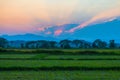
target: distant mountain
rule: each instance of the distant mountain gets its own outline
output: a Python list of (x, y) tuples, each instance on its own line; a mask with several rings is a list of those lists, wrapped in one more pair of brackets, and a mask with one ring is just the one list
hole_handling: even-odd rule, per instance
[(3, 37), (11, 41), (14, 40), (21, 40), (28, 41), (41, 40), (58, 40), (52, 37), (45, 37), (40, 35), (30, 34), (24, 34), (22, 35), (4, 35), (0, 37)]
[[(23, 40), (27, 41), (34, 40), (56, 40), (69, 39), (73, 40), (74, 39), (83, 39), (88, 41), (92, 41), (96, 39), (101, 39), (107, 41), (113, 39), (119, 42), (120, 42), (120, 19), (116, 19), (111, 21), (101, 23), (99, 24), (88, 26), (84, 27), (86, 28), (76, 30), (75, 32), (71, 33), (65, 32), (69, 30), (70, 30), (70, 29), (78, 26), (80, 24), (67, 24), (59, 26), (55, 26), (48, 28), (44, 31), (42, 31), (38, 33), (40, 35), (32, 34), (16, 35), (11, 35), (13, 36), (7, 35), (5, 35), (1, 36), (9, 40)], [(62, 30), (62, 33), (61, 34), (56, 36), (55, 33), (56, 30)], [(47, 34), (47, 32), (50, 32), (50, 34)]]
[[(64, 24), (66, 25), (55, 26), (48, 28), (44, 31), (42, 31), (38, 33), (40, 35), (33, 34), (29, 34), (15, 35), (4, 35), (0, 36), (3, 37), (9, 40), (23, 40), (27, 41), (36, 40), (53, 40), (58, 41), (64, 38), (62, 37), (64, 36), (60, 37), (58, 35), (58, 37), (54, 35), (54, 32), (57, 30), (61, 30), (59, 29), (63, 30), (63, 33), (60, 35), (64, 35), (64, 31), (68, 30), (79, 25), (80, 24)], [(51, 32), (51, 34), (46, 34), (47, 32)], [(64, 37), (65, 38), (68, 36)]]

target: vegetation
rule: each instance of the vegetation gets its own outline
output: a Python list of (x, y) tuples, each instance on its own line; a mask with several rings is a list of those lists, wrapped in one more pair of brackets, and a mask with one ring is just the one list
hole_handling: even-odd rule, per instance
[(99, 39), (94, 40), (96, 41), (90, 42), (83, 40), (67, 40), (67, 39), (59, 41), (60, 42), (54, 41), (41, 40), (35, 41), (7, 41), (6, 39), (2, 38), (0, 38), (0, 47), (5, 48), (22, 48), (22, 49), (26, 48), (30, 49), (28, 48), (32, 49), (45, 48), (49, 49), (49, 48), (53, 49), (57, 48), (68, 49), (73, 48), (80, 49), (78, 48), (83, 49), (89, 49), (93, 48), (100, 49), (113, 48), (111, 49), (116, 48), (120, 48), (120, 44), (119, 43), (115, 43), (115, 40), (110, 40), (109, 43), (106, 42)]
[(43, 41), (45, 40), (39, 41), (29, 41), (20, 44), (20, 48), (16, 49), (17, 48), (13, 48), (9, 45), (6, 45), (11, 43), (5, 39), (0, 39), (1, 41), (0, 45), (2, 45), (0, 49), (0, 80), (119, 80), (120, 78), (120, 72), (119, 74), (120, 68), (120, 50), (117, 46), (114, 40), (110, 40), (109, 44), (99, 39), (96, 40), (92, 43), (82, 40), (72, 40), (74, 41), (67, 40), (63, 40), (59, 42), (51, 41)]
[(8, 71), (4, 71), (0, 72), (0, 80), (119, 80), (120, 78), (120, 72), (118, 71), (110, 71), (112, 70), (108, 71), (82, 71), (78, 70), (70, 71), (65, 71), (67, 70), (62, 71), (56, 70), (58, 71), (54, 71), (48, 70), (50, 71), (11, 71), (13, 72)]
[(6, 46), (8, 42), (6, 39), (2, 38), (0, 38), (0, 47), (4, 47), (2, 48), (6, 47)]
[(83, 61), (79, 60), (23, 60), (25, 61), (21, 60), (0, 60), (0, 67), (1, 71), (3, 69), (7, 69), (20, 70), (18, 69), (23, 70), (31, 68), (29, 69), (34, 70), (38, 70), (36, 69), (40, 70), (38, 69), (42, 70), (41, 69), (47, 70), (50, 69), (57, 70), (55, 69), (59, 70), (63, 70), (61, 69), (66, 70), (66, 69), (69, 70), (76, 70), (76, 69), (80, 70), (78, 69), (83, 70), (81, 69), (85, 70), (89, 69), (98, 70), (103, 70), (101, 69), (105, 70), (109, 69), (116, 70), (120, 70), (120, 60), (110, 60), (112, 61), (106, 60), (81, 60)]

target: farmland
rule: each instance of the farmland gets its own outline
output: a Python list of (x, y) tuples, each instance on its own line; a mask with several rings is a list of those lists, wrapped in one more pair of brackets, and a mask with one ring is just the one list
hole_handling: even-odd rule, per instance
[(0, 80), (118, 80), (120, 79), (120, 75), (119, 71), (81, 71), (77, 70), (71, 71), (62, 71), (58, 70), (60, 71), (4, 71), (1, 73), (0, 74)]
[(0, 80), (119, 80), (120, 78), (120, 72), (119, 74), (120, 68), (120, 50), (118, 49), (21, 49), (4, 49), (0, 50), (0, 72), (1, 70), (0, 76)]

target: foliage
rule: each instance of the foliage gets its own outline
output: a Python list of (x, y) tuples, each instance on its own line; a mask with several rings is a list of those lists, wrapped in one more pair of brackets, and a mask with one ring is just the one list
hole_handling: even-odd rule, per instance
[(82, 71), (78, 70), (70, 71), (72, 70), (66, 71), (68, 70), (62, 71), (58, 70), (54, 71), (50, 70), (48, 71), (1, 71), (0, 76), (0, 80), (119, 80), (120, 76), (120, 72), (118, 71)]
[(0, 54), (0, 80), (42, 80), (118, 80), (120, 75), (119, 73), (120, 69), (120, 50), (118, 49), (1, 49)]
[(4, 38), (0, 38), (0, 47), (4, 48), (5, 47), (7, 46), (8, 41)]
[(20, 48), (25, 49), (23, 48), (32, 49), (45, 48), (43, 49), (47, 48), (46, 49), (52, 48), (51, 49), (55, 48), (58, 49), (58, 48), (62, 49), (60, 48), (65, 49), (77, 48), (84, 49), (89, 49), (94, 48), (92, 49), (98, 48), (98, 49), (113, 48), (120, 48), (120, 45), (116, 43), (115, 44), (115, 40), (111, 40), (110, 39), (109, 44), (106, 42), (99, 39), (94, 40), (96, 41), (90, 42), (83, 40), (69, 40), (67, 39), (59, 41), (60, 42), (54, 41), (41, 40), (35, 41), (7, 41), (6, 39), (2, 38), (0, 38), (0, 47), (5, 48)]

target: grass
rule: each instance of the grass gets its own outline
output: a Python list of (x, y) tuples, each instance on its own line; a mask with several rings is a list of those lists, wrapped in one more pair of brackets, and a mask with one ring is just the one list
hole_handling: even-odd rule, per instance
[(26, 58), (30, 58), (36, 56), (33, 54), (0, 54), (0, 58), (12, 58), (10, 59), (17, 58), (24, 58), (22, 59)]
[(120, 75), (119, 71), (82, 71), (76, 70), (78, 71), (74, 70), (76, 71), (14, 71), (10, 72), (8, 71), (4, 71), (0, 72), (0, 80), (118, 80), (120, 79)]
[(11, 60), (16, 60), (14, 59), (19, 60), (23, 60), (21, 59), (25, 60), (29, 59), (30, 60), (34, 60), (32, 59), (36, 60), (34, 59), (38, 60), (42, 59), (41, 60), (43, 59), (44, 60), (120, 60), (120, 55), (53, 55), (41, 53), (39, 54), (0, 54), (0, 60), (8, 60), (6, 59)]
[(37, 59), (44, 59), (48, 56), (50, 55), (47, 54), (38, 54), (30, 58)]
[(9, 67), (7, 68), (12, 67), (30, 67), (34, 68), (45, 67), (88, 67), (89, 68), (90, 67), (95, 68), (99, 68), (104, 67), (106, 68), (109, 67), (107, 68), (112, 67), (120, 67), (120, 60), (110, 60), (112, 61), (106, 60), (91, 60), (93, 61), (87, 60), (81, 60), (83, 61), (75, 60), (0, 60), (0, 68), (3, 67)]
[(119, 80), (120, 78), (120, 72), (119, 74), (120, 68), (120, 49), (6, 49), (8, 50), (4, 49), (0, 51), (0, 80)]
[(120, 55), (120, 49), (3, 49), (0, 53), (1, 54), (9, 54), (7, 53), (12, 54), (39, 54), (43, 53), (46, 54), (50, 54), (51, 55), (52, 54), (59, 55), (63, 54), (61, 55), (81, 55), (79, 54), (83, 55), (87, 55), (85, 54), (90, 55)]
[[(50, 55), (43, 58), (48, 59), (57, 59), (55, 60), (60, 59), (67, 59), (71, 60), (69, 59), (73, 60), (71, 59), (80, 60), (78, 59), (82, 60), (86, 60), (84, 59), (88, 60), (92, 59), (91, 60), (93, 59), (94, 61), (96, 59), (97, 61), (97, 59), (101, 60), (99, 59), (104, 60), (108, 60), (106, 59), (111, 60), (109, 59), (113, 60), (111, 59), (115, 60), (114, 59), (118, 60), (116, 59), (120, 60), (120, 56), (116, 55), (91, 55), (93, 56), (89, 55)], [(38, 55), (38, 57), (39, 57), (39, 56)]]

